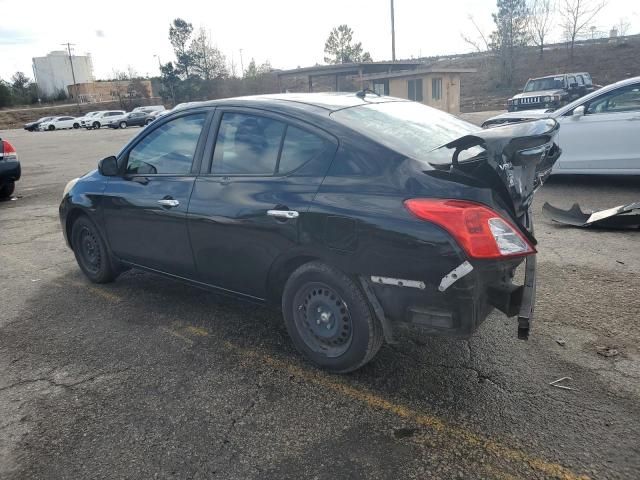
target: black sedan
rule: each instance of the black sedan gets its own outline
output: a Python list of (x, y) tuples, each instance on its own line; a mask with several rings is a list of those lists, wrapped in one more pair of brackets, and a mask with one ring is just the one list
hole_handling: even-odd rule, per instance
[(43, 123), (47, 122), (51, 120), (56, 117), (43, 117), (33, 122), (27, 123), (24, 125), (24, 129), (28, 131), (38, 131), (39, 129), (40, 124)]
[(154, 120), (152, 116), (148, 115), (150, 113), (138, 111), (140, 112), (131, 112), (121, 118), (107, 122), (108, 127), (113, 128), (126, 128), (129, 126), (145, 126), (149, 124)]
[[(98, 169), (68, 183), (59, 211), (63, 232), (84, 274), (95, 283), (110, 282), (131, 266), (249, 300), (279, 305), (294, 345), (314, 364), (338, 373), (357, 369), (373, 358), (384, 341), (393, 342), (398, 323), (417, 324), (433, 334), (469, 336), (495, 307), (509, 316), (518, 316), (518, 334), (526, 339), (532, 315), (535, 293), (535, 245), (530, 214), (534, 189), (547, 177), (560, 152), (553, 141), (559, 127), (554, 120), (542, 120), (485, 131), (445, 113), (413, 102), (361, 92), (354, 94), (298, 94), (250, 97), (192, 104), (160, 118), (130, 141), (118, 155), (101, 159)], [(525, 285), (513, 284), (515, 269), (525, 263)]]
[(7, 199), (13, 194), (15, 187), (15, 182), (19, 180), (21, 176), (21, 166), (18, 160), (16, 151), (13, 145), (6, 140), (0, 139), (0, 199)]

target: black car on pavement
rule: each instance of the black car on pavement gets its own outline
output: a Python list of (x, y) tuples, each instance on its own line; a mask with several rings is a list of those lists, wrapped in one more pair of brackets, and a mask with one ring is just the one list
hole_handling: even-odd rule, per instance
[(8, 198), (13, 194), (15, 187), (15, 182), (19, 180), (21, 176), (21, 166), (18, 160), (16, 151), (12, 144), (6, 140), (0, 139), (0, 199), (4, 199)]
[(108, 127), (117, 129), (118, 128), (126, 128), (129, 126), (145, 126), (151, 123), (154, 119), (149, 113), (141, 111), (136, 112), (132, 112), (128, 113), (125, 117), (117, 120), (111, 121), (107, 124)]
[(48, 117), (43, 117), (33, 122), (27, 123), (24, 125), (24, 129), (28, 131), (38, 131), (39, 129), (40, 124), (51, 120), (56, 117), (52, 117), (50, 116)]
[(507, 101), (507, 107), (509, 112), (535, 109), (545, 109), (554, 110), (562, 106), (595, 90), (596, 88), (593, 83), (590, 74), (586, 72), (580, 72), (578, 73), (558, 74), (544, 77), (529, 79), (525, 85), (522, 93), (516, 95)]
[[(414, 102), (362, 92), (355, 94), (293, 94), (260, 96), (195, 103), (159, 118), (128, 143), (118, 155), (101, 159), (98, 169), (68, 183), (60, 207), (61, 227), (82, 271), (94, 283), (110, 282), (131, 266), (248, 300), (279, 305), (293, 343), (314, 364), (335, 372), (353, 371), (372, 359), (384, 340), (394, 343), (396, 327), (402, 323), (416, 325), (433, 334), (469, 336), (494, 308), (518, 319), (518, 334), (527, 337), (535, 296), (535, 246), (530, 209), (534, 191), (548, 175), (560, 152), (553, 141), (559, 126), (549, 119), (485, 131), (450, 115)], [(513, 284), (515, 270), (524, 263), (524, 284)]]

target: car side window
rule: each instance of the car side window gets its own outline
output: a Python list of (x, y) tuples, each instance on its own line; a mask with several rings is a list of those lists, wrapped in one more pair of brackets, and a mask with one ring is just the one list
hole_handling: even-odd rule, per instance
[(226, 112), (222, 117), (214, 150), (212, 170), (213, 174), (245, 175), (249, 174), (258, 175), (271, 175), (275, 173), (280, 146), (285, 128), (285, 123), (270, 118), (242, 113), (232, 113)]
[(633, 84), (607, 93), (590, 102), (587, 111), (588, 114), (609, 113), (617, 113), (635, 111), (640, 111), (640, 84)]
[(140, 174), (144, 175), (155, 174), (186, 174), (190, 172), (193, 158), (206, 117), (206, 113), (198, 113), (177, 118), (170, 121), (153, 130), (129, 151), (126, 173), (131, 175)]
[(278, 165), (277, 173), (284, 174), (294, 171), (307, 162), (325, 153), (330, 149), (335, 150), (334, 145), (327, 140), (317, 135), (289, 125), (286, 130), (285, 137), (280, 158)]

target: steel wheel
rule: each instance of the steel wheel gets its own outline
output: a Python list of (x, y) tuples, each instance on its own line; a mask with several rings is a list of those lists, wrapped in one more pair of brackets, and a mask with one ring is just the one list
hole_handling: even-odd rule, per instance
[(85, 275), (94, 283), (106, 283), (114, 280), (119, 273), (116, 267), (103, 240), (95, 226), (87, 217), (83, 215), (76, 219), (72, 227), (71, 241), (74, 253), (79, 266)]
[(353, 323), (346, 303), (335, 291), (324, 283), (314, 282), (306, 285), (298, 291), (294, 299), (294, 303), (297, 307), (295, 318), (296, 325), (303, 341), (312, 351), (321, 353), (330, 358), (339, 357), (347, 351), (351, 343), (353, 335)]
[(102, 260), (99, 243), (95, 233), (85, 225), (82, 225), (79, 235), (79, 254), (82, 259), (84, 267), (91, 273), (95, 274), (100, 271)]

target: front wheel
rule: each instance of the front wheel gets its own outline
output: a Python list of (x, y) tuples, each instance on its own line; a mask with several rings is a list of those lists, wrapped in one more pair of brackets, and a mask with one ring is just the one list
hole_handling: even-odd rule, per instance
[(48, 130), (51, 131), (55, 130), (55, 126), (53, 125), (49, 125)]
[(290, 276), (285, 286), (282, 301), (283, 314), (288, 332), (298, 350), (308, 359), (317, 366), (336, 373), (346, 373), (357, 369), (369, 362), (376, 354), (382, 345), (383, 337), (382, 327), (372, 312), (364, 295), (355, 283), (343, 273), (336, 269), (320, 262), (311, 262), (300, 267)]
[(125, 121), (121, 121), (119, 124), (119, 128), (123, 129), (127, 128), (127, 123)]
[(74, 129), (78, 129), (80, 128), (80, 124), (76, 123), (74, 123), (73, 126)]
[(117, 272), (114, 267), (105, 243), (94, 224), (86, 217), (86, 216), (82, 216), (74, 221), (72, 228), (72, 246), (78, 265), (91, 282), (96, 283), (105, 283), (112, 282), (117, 276)]
[(94, 123), (93, 121), (92, 127), (95, 129), (99, 129), (101, 125), (100, 124), (99, 122), (95, 121)]
[(149, 119), (147, 120), (146, 120), (144, 125), (147, 126), (151, 123), (152, 123), (153, 120)]

